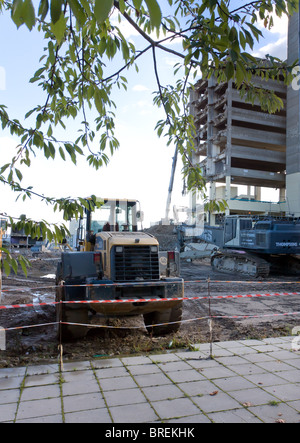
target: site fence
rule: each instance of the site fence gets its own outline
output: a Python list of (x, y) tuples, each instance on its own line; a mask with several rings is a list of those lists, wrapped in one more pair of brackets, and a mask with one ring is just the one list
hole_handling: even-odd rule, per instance
[(11, 327), (1, 327), (0, 340), (0, 350), (6, 349), (1, 344), (1, 340), (4, 341), (6, 332), (37, 328), (55, 326), (57, 327), (59, 344), (58, 349), (61, 368), (63, 371), (63, 347), (60, 333), (62, 325), (66, 325), (91, 328), (118, 329), (134, 330), (148, 328), (152, 329), (156, 327), (177, 324), (186, 324), (195, 322), (199, 322), (204, 320), (208, 322), (210, 341), (210, 358), (213, 358), (213, 344), (214, 320), (221, 320), (228, 319), (235, 320), (275, 318), (283, 317), (296, 317), (300, 316), (300, 311), (280, 312), (275, 312), (264, 314), (257, 314), (253, 313), (245, 315), (214, 315), (212, 311), (213, 302), (219, 300), (238, 300), (281, 297), (287, 298), (295, 296), (300, 296), (300, 292), (270, 292), (266, 293), (262, 291), (254, 293), (221, 295), (212, 295), (212, 288), (214, 284), (233, 285), (233, 284), (246, 285), (250, 284), (259, 286), (262, 285), (299, 285), (300, 281), (284, 281), (280, 282), (276, 281), (230, 281), (212, 280), (207, 279), (184, 281), (184, 286), (193, 285), (197, 285), (197, 289), (203, 290), (207, 294), (189, 297), (161, 298), (134, 298), (106, 300), (53, 301), (47, 302), (15, 304), (1, 304), (2, 299), (1, 295), (7, 295), (11, 292), (22, 292), (45, 291), (50, 289), (54, 291), (66, 287), (92, 287), (111, 286), (142, 287), (155, 285), (155, 283), (148, 282), (144, 283), (140, 282), (134, 283), (111, 284), (65, 285), (63, 283), (59, 286), (52, 285), (32, 288), (10, 288), (2, 289), (0, 296), (0, 325), (1, 323), (1, 313), (7, 310), (16, 310), (26, 308), (40, 308), (48, 306), (56, 306), (66, 304), (80, 304), (84, 305), (103, 304), (148, 303), (154, 302), (163, 303), (173, 301), (181, 301), (188, 303), (195, 301), (203, 302), (208, 302), (207, 314), (200, 317), (190, 318), (168, 323), (161, 323), (142, 326), (120, 326), (104, 324), (93, 324), (75, 323), (60, 321), (27, 325), (22, 325)]
[[(300, 292), (275, 292), (263, 293), (265, 292), (242, 294), (216, 295), (211, 295), (211, 287), (215, 284), (235, 284), (244, 285), (249, 284), (262, 285), (299, 285), (300, 281), (228, 281), (204, 279), (200, 280), (184, 281), (184, 285), (207, 285), (207, 295), (188, 297), (162, 298), (134, 298), (106, 300), (53, 301), (36, 303), (12, 304), (6, 304), (0, 305), (0, 320), (1, 318), (1, 311), (14, 309), (31, 308), (69, 304), (80, 304), (84, 305), (101, 304), (147, 303), (154, 302), (163, 303), (173, 301), (181, 301), (185, 302), (198, 301), (209, 301), (208, 315), (174, 322), (146, 325), (152, 328), (166, 325), (179, 323), (183, 324), (205, 320), (211, 321), (215, 319), (242, 319), (275, 317), (300, 316), (300, 311), (296, 311), (281, 313), (255, 314), (239, 315), (213, 315), (211, 309), (211, 303), (216, 300), (252, 299), (262, 298), (283, 297), (300, 296)], [(95, 287), (108, 286), (142, 287), (155, 285), (155, 283), (138, 283), (104, 284), (72, 285), (55, 286), (55, 285), (30, 288), (21, 288), (2, 289), (2, 294), (8, 294), (11, 292), (28, 292), (40, 290), (47, 290), (51, 289), (55, 290), (62, 287)], [(3, 328), (4, 331), (8, 331), (66, 324), (91, 328), (126, 329), (141, 329), (141, 326), (121, 326), (99, 325), (76, 323), (72, 323), (60, 321), (31, 325), (25, 325), (7, 328)]]

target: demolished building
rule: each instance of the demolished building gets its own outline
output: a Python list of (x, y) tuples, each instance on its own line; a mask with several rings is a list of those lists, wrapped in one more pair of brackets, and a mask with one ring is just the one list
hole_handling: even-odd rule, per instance
[[(196, 131), (196, 149), (192, 159), (195, 164), (200, 164), (203, 175), (207, 182), (210, 199), (225, 199), (228, 205), (227, 214), (265, 214), (280, 215), (288, 213), (300, 217), (300, 131), (299, 127), (300, 113), (300, 92), (291, 86), (287, 87), (283, 82), (254, 78), (255, 85), (275, 92), (283, 100), (284, 108), (275, 114), (264, 112), (258, 102), (248, 103), (242, 98), (233, 81), (219, 84), (213, 77), (208, 80), (199, 80), (191, 94), (191, 111), (195, 119)], [(300, 41), (299, 32), (299, 14), (295, 14), (290, 20), (289, 27), (288, 62), (292, 63), (299, 58)], [(265, 188), (272, 190), (272, 201), (263, 201), (261, 191)], [(239, 186), (246, 186), (244, 195), (239, 195)], [(194, 196), (191, 204), (195, 213), (197, 202)], [(213, 214), (210, 222), (215, 223), (218, 218), (218, 214)]]

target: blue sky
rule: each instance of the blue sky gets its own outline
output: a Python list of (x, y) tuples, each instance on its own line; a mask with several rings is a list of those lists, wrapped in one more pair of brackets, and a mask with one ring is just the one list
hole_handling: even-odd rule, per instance
[[(157, 137), (154, 128), (157, 121), (163, 117), (163, 113), (152, 105), (153, 93), (157, 88), (150, 58), (146, 57), (139, 65), (141, 71), (137, 74), (134, 69), (125, 74), (129, 81), (127, 93), (121, 91), (113, 97), (117, 105), (116, 135), (120, 142), (120, 148), (113, 156), (108, 166), (96, 171), (88, 167), (84, 160), (79, 160), (77, 168), (70, 162), (63, 162), (58, 156), (54, 161), (45, 159), (40, 154), (34, 159), (31, 169), (24, 169), (23, 186), (32, 185), (37, 192), (50, 196), (61, 197), (87, 196), (93, 194), (104, 197), (134, 198), (140, 200), (145, 216), (145, 226), (164, 218), (174, 147), (166, 147), (166, 139)], [(38, 67), (39, 60), (45, 42), (41, 38), (36, 31), (30, 32), (23, 26), (18, 31), (8, 15), (1, 15), (0, 20), (0, 103), (8, 105), (8, 112), (11, 117), (22, 119), (25, 113), (39, 103), (43, 103), (44, 98), (36, 85), (27, 82)], [(57, 221), (60, 217), (52, 214), (52, 209), (35, 198), (24, 203), (15, 201), (16, 196), (6, 187), (0, 184), (0, 211), (15, 216), (23, 214), (35, 219), (45, 218), (51, 221)], [(286, 58), (287, 20), (277, 21), (275, 28), (256, 50), (256, 56), (268, 53)], [(18, 140), (12, 138), (8, 132), (2, 131), (0, 135), (0, 165), (5, 164), (12, 156)], [(173, 76), (173, 66), (176, 62), (173, 55), (165, 53), (159, 56), (159, 70), (163, 82), (171, 83)], [(179, 163), (175, 181), (172, 204), (179, 206), (188, 204), (188, 197), (182, 198), (181, 193), (183, 185), (181, 178)], [(126, 25), (123, 30), (125, 37), (133, 40), (138, 50), (143, 47), (140, 37)], [(71, 120), (68, 125), (68, 131), (73, 135), (78, 128)], [(173, 47), (180, 51), (180, 43)]]

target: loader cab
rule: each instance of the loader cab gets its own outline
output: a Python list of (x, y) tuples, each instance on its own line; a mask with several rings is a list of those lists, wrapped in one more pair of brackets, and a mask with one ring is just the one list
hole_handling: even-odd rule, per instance
[(98, 233), (106, 231), (113, 232), (136, 232), (140, 230), (143, 219), (143, 214), (140, 209), (140, 204), (138, 200), (115, 199), (99, 199), (96, 200), (101, 204), (101, 208), (95, 208), (95, 211), (86, 210), (86, 215), (82, 220), (78, 232), (78, 237), (79, 241), (77, 247), (78, 250), (83, 250), (88, 251), (92, 250), (95, 243), (95, 238)]

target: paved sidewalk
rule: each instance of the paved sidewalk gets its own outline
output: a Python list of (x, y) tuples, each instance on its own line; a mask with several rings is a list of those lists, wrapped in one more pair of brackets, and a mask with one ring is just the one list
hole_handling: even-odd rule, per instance
[(208, 359), (210, 345), (206, 344), (199, 345), (199, 351), (170, 353), (137, 357), (102, 359), (64, 364), (62, 373), (58, 364), (8, 369), (0, 369), (0, 422), (31, 423), (187, 423), (273, 423), (277, 422), (300, 423), (300, 351), (292, 352), (292, 343), (295, 337), (265, 339), (261, 341), (253, 340), (213, 343), (213, 359)]

